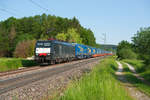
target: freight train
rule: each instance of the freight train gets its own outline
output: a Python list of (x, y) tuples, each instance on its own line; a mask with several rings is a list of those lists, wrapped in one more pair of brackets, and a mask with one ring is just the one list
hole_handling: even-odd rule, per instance
[(59, 63), (67, 61), (70, 61), (78, 59), (84, 59), (94, 57), (96, 57), (108, 55), (112, 55), (112, 53), (108, 51), (103, 50), (99, 48), (95, 48), (90, 46), (74, 43), (62, 42), (63, 41), (53, 40), (40, 40), (36, 42), (35, 51), (35, 61), (40, 64), (52, 64)]

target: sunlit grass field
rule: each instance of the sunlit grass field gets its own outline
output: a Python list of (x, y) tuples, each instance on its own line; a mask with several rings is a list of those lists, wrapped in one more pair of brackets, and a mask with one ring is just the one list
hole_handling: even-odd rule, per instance
[(89, 73), (84, 76), (78, 81), (72, 82), (74, 83), (70, 85), (64, 93), (64, 95), (60, 97), (56, 97), (55, 100), (133, 100), (128, 94), (126, 90), (122, 87), (120, 83), (117, 79), (114, 73), (117, 69), (117, 65), (114, 59), (110, 58), (108, 60), (108, 58), (102, 61), (93, 69), (91, 73)]
[(20, 67), (27, 67), (36, 65), (36, 63), (34, 61), (30, 60), (28, 60), (20, 58), (0, 58), (0, 72), (8, 71), (18, 69)]

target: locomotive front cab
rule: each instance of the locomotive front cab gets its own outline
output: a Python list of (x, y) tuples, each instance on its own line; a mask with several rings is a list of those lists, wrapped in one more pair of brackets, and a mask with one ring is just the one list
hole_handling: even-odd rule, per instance
[(41, 40), (43, 41), (37, 41), (35, 48), (35, 61), (39, 63), (48, 63), (50, 61), (51, 51), (51, 41), (47, 40), (49, 41), (45, 41)]

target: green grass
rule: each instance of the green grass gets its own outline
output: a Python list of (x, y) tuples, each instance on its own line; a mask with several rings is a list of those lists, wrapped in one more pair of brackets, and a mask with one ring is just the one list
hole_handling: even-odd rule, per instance
[(127, 72), (125, 75), (125, 76), (128, 81), (128, 82), (132, 84), (140, 90), (144, 92), (145, 93), (150, 96), (150, 86), (149, 86), (145, 84), (139, 79), (135, 78), (137, 77), (135, 76), (130, 72)]
[(123, 72), (131, 72), (129, 68), (128, 67), (124, 62), (120, 61), (123, 66)]
[(60, 97), (57, 97), (56, 100), (133, 100), (128, 94), (126, 90), (123, 88), (118, 80), (116, 80), (116, 78), (115, 74), (114, 74), (117, 69), (117, 65), (115, 61), (115, 60), (109, 58), (102, 61), (93, 69), (91, 73), (89, 73), (84, 76), (78, 81), (73, 82), (67, 89), (64, 93), (64, 95)]
[(23, 59), (19, 58), (0, 58), (0, 72), (8, 71), (18, 69), (20, 67), (28, 67), (36, 65), (36, 63), (34, 61), (30, 60)]
[(141, 76), (146, 80), (149, 82), (150, 82), (150, 69), (148, 70), (144, 71), (146, 72), (140, 73), (140, 77)]
[(135, 60), (127, 59), (123, 59), (125, 60), (121, 60), (123, 61), (130, 64), (135, 68), (136, 72), (140, 73), (145, 71), (144, 65), (144, 61), (140, 60)]
[[(139, 90), (143, 91), (145, 93), (150, 96), (150, 86), (143, 83), (140, 79), (138, 79), (136, 76), (133, 75), (133, 73), (131, 71), (130, 72), (128, 66), (122, 62), (121, 62), (123, 66), (123, 68), (126, 69), (126, 70), (124, 70), (124, 74), (128, 82), (130, 83), (139, 89)], [(130, 61), (131, 62), (131, 61)], [(127, 70), (128, 69), (128, 70)]]
[(123, 61), (128, 63), (132, 65), (136, 70), (137, 73), (141, 75), (139, 76), (141, 76), (146, 80), (149, 82), (150, 82), (150, 65), (148, 66), (149, 65), (144, 65), (144, 62), (141, 60), (132, 60), (127, 59), (123, 60)]

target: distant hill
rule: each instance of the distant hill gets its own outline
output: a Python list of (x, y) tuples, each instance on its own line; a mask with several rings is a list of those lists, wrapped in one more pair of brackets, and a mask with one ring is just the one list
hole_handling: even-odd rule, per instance
[(99, 48), (104, 49), (110, 51), (116, 52), (117, 48), (117, 45), (107, 44), (97, 44)]

